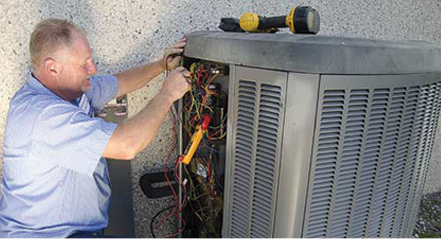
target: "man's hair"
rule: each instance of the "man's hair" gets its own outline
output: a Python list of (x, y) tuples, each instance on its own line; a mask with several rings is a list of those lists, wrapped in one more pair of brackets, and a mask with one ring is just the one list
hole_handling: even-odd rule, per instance
[(72, 42), (72, 36), (73, 32), (76, 32), (84, 34), (84, 31), (79, 27), (73, 23), (67, 20), (51, 18), (42, 21), (37, 24), (34, 29), (31, 35), (29, 47), (32, 67), (36, 69), (40, 66), (43, 60), (43, 57), (47, 57), (49, 55), (54, 53), (63, 47), (69, 47)]

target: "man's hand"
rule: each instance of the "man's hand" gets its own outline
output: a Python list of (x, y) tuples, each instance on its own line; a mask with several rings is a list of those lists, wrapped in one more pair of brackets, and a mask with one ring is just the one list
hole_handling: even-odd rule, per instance
[(189, 72), (183, 67), (179, 67), (174, 70), (170, 72), (169, 76), (166, 78), (164, 82), (161, 90), (159, 94), (162, 94), (168, 96), (171, 101), (173, 102), (179, 99), (184, 96), (185, 93), (190, 90), (191, 86), (188, 82), (186, 78), (190, 76)]
[(159, 93), (151, 100), (147, 106), (136, 115), (116, 127), (104, 151), (103, 156), (109, 158), (131, 160), (151, 143), (155, 137), (172, 103), (183, 96), (191, 87), (185, 78), (185, 77), (189, 77), (189, 72), (183, 67), (179, 67), (170, 72), (169, 76), (165, 80)]
[(172, 70), (179, 66), (179, 62), (182, 60), (182, 56), (175, 56), (182, 53), (186, 43), (186, 38), (181, 38), (177, 43), (173, 44), (170, 48), (166, 49), (163, 58), (153, 62), (126, 70), (122, 72), (115, 74), (118, 80), (118, 90), (117, 97), (121, 96), (125, 94), (130, 93), (143, 87), (147, 84), (154, 78), (165, 70)]
[[(181, 56), (176, 56), (182, 53), (186, 44), (186, 39), (187, 38), (183, 37), (176, 43), (171, 46), (165, 50), (161, 63), (164, 70), (172, 70), (179, 66), (179, 62), (183, 59), (182, 58)], [(175, 56), (171, 56), (174, 55), (176, 55)]]

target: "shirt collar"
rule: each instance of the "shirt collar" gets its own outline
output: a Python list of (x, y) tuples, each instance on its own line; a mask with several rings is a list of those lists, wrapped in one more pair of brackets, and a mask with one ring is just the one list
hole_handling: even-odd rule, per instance
[[(31, 73), (27, 82), (29, 86), (39, 93), (46, 95), (52, 95), (62, 99), (61, 97), (60, 97), (49, 89), (44, 86), (38, 79), (34, 77), (32, 73)], [(84, 94), (83, 95), (79, 97), (72, 102), (74, 105), (78, 105), (79, 103), (79, 102)]]
[(32, 73), (31, 73), (29, 77), (28, 82), (27, 82), (29, 86), (39, 93), (47, 95), (56, 95), (58, 98), (59, 96), (54, 93), (44, 86), (39, 80), (34, 77)]

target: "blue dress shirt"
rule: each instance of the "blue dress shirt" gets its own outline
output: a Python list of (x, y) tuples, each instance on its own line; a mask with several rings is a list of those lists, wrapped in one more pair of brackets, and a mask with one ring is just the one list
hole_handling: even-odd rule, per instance
[(0, 237), (66, 237), (78, 231), (95, 231), (105, 228), (109, 222), (107, 213), (111, 191), (106, 161), (101, 157), (116, 125), (94, 117), (94, 111), (103, 108), (108, 101), (116, 97), (118, 85), (115, 76), (95, 76), (90, 79), (92, 88), (72, 103), (64, 100), (46, 88), (34, 77), (30, 76), (28, 81), (15, 95), (11, 101), (5, 131), (3, 163), (2, 196), (0, 200)]

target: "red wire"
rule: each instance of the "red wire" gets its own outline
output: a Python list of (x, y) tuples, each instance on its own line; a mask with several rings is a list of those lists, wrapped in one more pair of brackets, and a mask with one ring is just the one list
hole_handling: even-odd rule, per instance
[[(184, 191), (183, 202), (182, 201), (181, 206), (179, 209), (176, 214), (176, 218), (177, 220), (182, 222), (183, 226), (183, 227), (178, 230), (179, 231), (175, 233), (170, 235), (162, 236), (165, 237), (173, 237), (178, 235), (182, 233), (185, 227), (186, 223), (186, 222), (181, 216), (180, 218), (180, 213), (181, 213), (184, 206), (185, 206), (187, 195), (187, 193), (185, 185), (180, 177), (179, 178), (178, 170), (180, 162), (179, 159), (176, 163), (176, 165), (174, 171), (175, 172), (175, 176), (178, 180)], [(173, 215), (174, 214), (178, 206), (179, 205), (175, 205), (175, 207), (173, 211)], [(171, 214), (167, 217), (167, 221), (169, 219), (172, 214)]]
[(169, 185), (176, 200), (175, 206), (173, 211), (165, 218), (162, 219), (160, 225), (159, 223), (156, 229), (157, 229), (170, 219), (171, 216), (176, 213), (176, 218), (177, 220), (182, 222), (183, 226), (183, 227), (179, 229), (176, 233), (169, 235), (163, 237), (174, 237), (180, 234), (184, 231), (186, 224), (186, 222), (180, 215), (185, 205), (187, 197), (187, 191), (185, 185), (180, 177), (179, 178), (178, 170), (180, 162), (179, 159), (176, 163), (174, 171), (175, 172), (175, 176), (178, 180), (183, 189), (184, 193), (183, 200), (181, 206), (177, 212), (175, 211), (178, 209), (179, 201), (178, 197), (173, 187), (170, 182), (166, 173), (167, 168), (168, 170), (167, 163), (174, 147), (175, 147), (177, 135), (177, 128), (176, 123), (170, 111), (169, 110), (169, 115), (173, 125), (174, 131), (174, 137), (173, 142), (166, 160), (165, 165), (163, 170), (167, 181)]
[(182, 228), (178, 230), (179, 231), (173, 234), (164, 236), (164, 238), (167, 238), (174, 237), (182, 233), (184, 230), (186, 224), (185, 220), (182, 220), (181, 218), (182, 223), (183, 221), (183, 226)]
[[(173, 141), (169, 150), (169, 152), (165, 161), (163, 169), (164, 175), (169, 186), (175, 199), (175, 206), (172, 212), (165, 218), (163, 217), (160, 222), (156, 228), (157, 229), (163, 225), (175, 212), (178, 207), (179, 203), (179, 199), (174, 188), (169, 179), (167, 175), (167, 171), (168, 167), (167, 163), (176, 145), (177, 137), (177, 128), (176, 123), (172, 114), (170, 110), (168, 112), (173, 125), (173, 137)], [(183, 225), (183, 227), (175, 233), (165, 237), (173, 237), (178, 235), (182, 233), (185, 227), (186, 223), (186, 221), (179, 217), (179, 212), (182, 210), (180, 209), (178, 213), (177, 218), (178, 220), (182, 221)], [(166, 63), (166, 77), (168, 74), (168, 67)], [(180, 163), (178, 158), (176, 165)], [(184, 201), (187, 196), (186, 197), (186, 192), (185, 190), (185, 194)], [(177, 165), (174, 170), (177, 170)], [(184, 191), (185, 189), (185, 185), (183, 185), (184, 187)]]
[(175, 207), (173, 211), (166, 217), (164, 218), (163, 216), (157, 227), (158, 228), (162, 226), (175, 212), (178, 206), (179, 202), (178, 197), (174, 188), (169, 179), (167, 175), (168, 166), (168, 162), (175, 146), (177, 136), (176, 135), (176, 125), (175, 121), (174, 121), (170, 111), (169, 112), (169, 116), (173, 124), (174, 128), (174, 136), (173, 141), (166, 159), (164, 164), (163, 171), (164, 175), (169, 186), (175, 199)]
[(212, 140), (210, 139), (213, 138), (213, 137), (221, 132), (222, 132), (223, 128), (222, 126), (222, 128), (218, 130), (214, 133), (208, 136), (208, 140)]
[[(158, 228), (162, 227), (165, 222), (169, 220), (172, 215), (175, 214), (179, 204), (179, 200), (175, 190), (170, 181), (167, 175), (167, 168), (168, 170), (167, 164), (170, 157), (176, 144), (177, 134), (177, 128), (176, 123), (170, 111), (169, 112), (169, 116), (172, 122), (174, 130), (174, 136), (173, 141), (166, 159), (164, 165), (163, 169), (164, 175), (171, 190), (176, 201), (175, 202), (175, 206), (173, 210), (167, 217), (163, 217), (160, 222), (156, 228), (157, 231), (159, 229)], [(176, 217), (178, 221), (182, 221), (183, 225), (184, 226), (175, 233), (171, 235), (165, 236), (166, 237), (173, 237), (178, 235), (183, 232), (184, 229), (187, 222), (180, 217), (179, 218), (179, 213), (180, 213), (184, 204), (182, 204), (181, 208), (177, 213)], [(180, 162), (179, 163), (179, 159), (176, 163), (175, 172), (176, 176), (177, 174), (177, 169)], [(186, 198), (186, 190), (185, 192), (184, 201)], [(179, 180), (182, 185), (182, 182), (179, 178)], [(185, 185), (184, 188), (185, 190)]]
[(179, 182), (182, 187), (184, 192), (184, 196), (183, 201), (181, 205), (181, 207), (180, 207), (178, 212), (180, 213), (182, 210), (185, 204), (187, 196), (187, 193), (185, 185), (182, 180), (179, 176), (178, 174), (178, 170), (179, 162), (176, 164), (175, 171), (175, 176), (179, 181)]
[[(177, 129), (176, 124), (174, 120), (170, 111), (169, 110), (169, 115), (173, 125), (174, 129), (174, 137), (173, 142), (166, 160), (164, 164), (163, 172), (171, 190), (176, 200), (175, 202), (175, 206), (173, 210), (167, 217), (163, 217), (158, 225), (156, 229), (162, 226), (167, 221), (171, 218), (170, 217), (176, 213), (176, 219), (182, 222), (183, 227), (179, 229), (176, 233), (169, 235), (163, 237), (173, 237), (178, 235), (183, 232), (184, 228), (185, 228), (186, 222), (180, 215), (186, 203), (187, 197), (187, 192), (186, 187), (181, 178), (179, 177), (178, 170), (180, 162), (179, 159), (176, 163), (174, 171), (176, 179), (178, 180), (180, 185), (182, 188), (184, 193), (183, 200), (179, 208), (179, 199), (167, 175), (167, 163), (172, 153), (176, 143), (177, 133)], [(202, 97), (202, 103), (200, 111), (202, 111), (205, 104), (206, 98), (208, 98), (208, 85), (206, 91), (207, 95), (204, 97), (202, 94), (201, 85), (208, 82), (206, 80), (210, 78), (211, 74), (204, 74), (206, 73), (205, 69), (198, 68), (196, 72), (197, 78), (196, 76), (197, 83), (200, 93)], [(211, 192), (212, 198), (214, 195), (213, 186)], [(210, 165), (208, 165), (208, 170), (210, 170)], [(197, 120), (197, 116), (195, 116), (194, 119)], [(202, 80), (200, 79), (203, 74)]]

